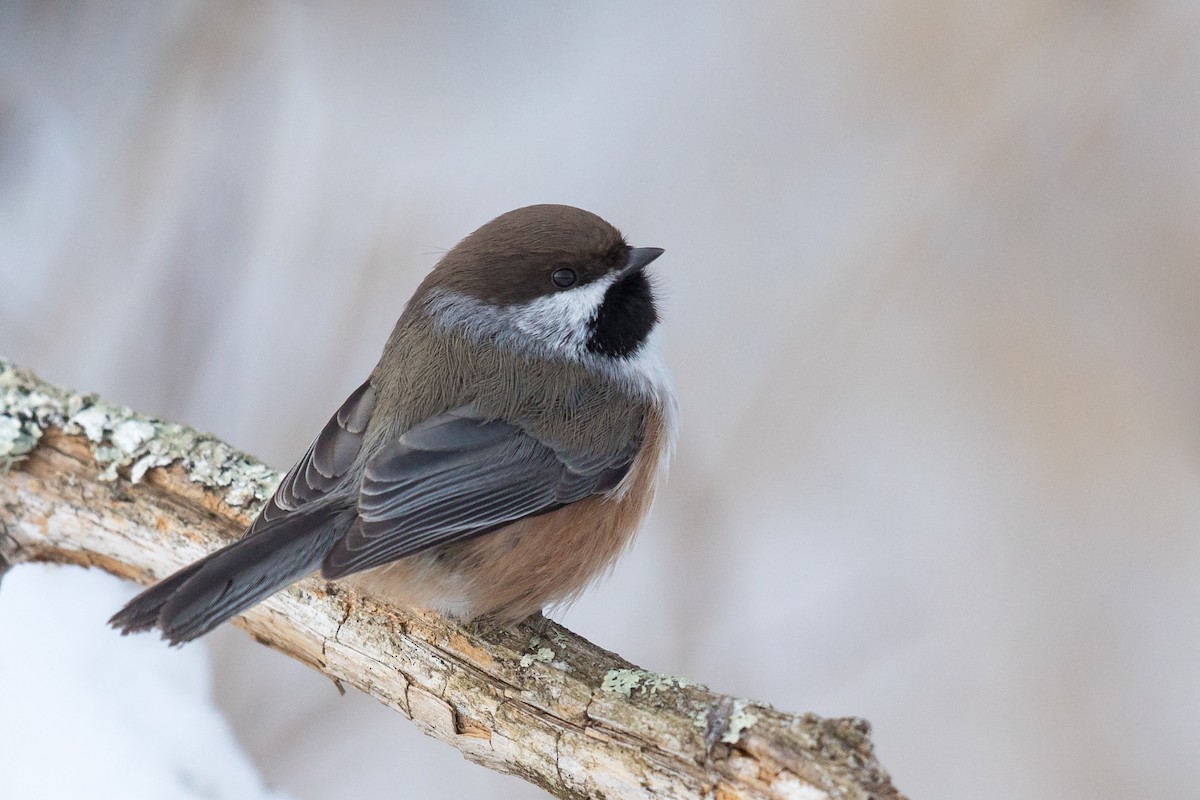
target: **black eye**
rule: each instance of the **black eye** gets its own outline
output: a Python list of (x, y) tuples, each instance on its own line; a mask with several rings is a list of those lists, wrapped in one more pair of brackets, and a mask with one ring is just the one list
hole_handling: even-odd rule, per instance
[(576, 282), (577, 278), (575, 271), (569, 268), (559, 268), (552, 273), (551, 278), (554, 284), (560, 288), (566, 288), (571, 286)]

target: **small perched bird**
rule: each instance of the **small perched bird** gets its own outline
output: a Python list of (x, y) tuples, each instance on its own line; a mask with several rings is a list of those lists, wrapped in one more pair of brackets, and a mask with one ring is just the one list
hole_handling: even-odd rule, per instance
[(409, 300), (368, 380), (350, 395), (289, 472), (242, 538), (180, 570), (141, 593), (109, 621), (125, 634), (157, 627), (171, 644), (188, 642), (315, 570), (328, 579), (348, 578), (369, 591), (407, 605), (430, 608), (465, 621), (483, 618), (503, 624), (518, 621), (552, 603), (573, 598), (621, 553), (647, 512), (672, 451), (677, 406), (668, 374), (648, 341), (659, 320), (647, 267), (663, 250), (630, 247), (615, 228), (593, 213), (563, 205), (534, 205), (504, 214), (469, 235), (443, 257)]

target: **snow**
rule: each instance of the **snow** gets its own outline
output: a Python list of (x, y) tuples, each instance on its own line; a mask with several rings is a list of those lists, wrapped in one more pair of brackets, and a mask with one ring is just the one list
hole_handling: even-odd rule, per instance
[(119, 637), (104, 621), (134, 593), (134, 587), (97, 570), (22, 564), (6, 575), (0, 585), (0, 768), (4, 800), (54, 800), (61, 798), (152, 800), (284, 799), (285, 795), (267, 788), (212, 702), (209, 651), (202, 645), (168, 651), (152, 636)]

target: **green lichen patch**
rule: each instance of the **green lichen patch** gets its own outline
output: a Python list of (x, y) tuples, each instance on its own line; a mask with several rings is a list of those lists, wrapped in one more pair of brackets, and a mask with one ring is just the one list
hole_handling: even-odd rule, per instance
[(661, 689), (672, 688), (701, 687), (696, 683), (680, 676), (665, 675), (638, 669), (614, 669), (608, 671), (600, 687), (601, 691), (621, 694), (626, 697), (630, 697), (634, 691), (639, 691), (643, 694), (654, 695)]
[(138, 484), (149, 469), (179, 462), (193, 481), (225, 490), (224, 499), (231, 506), (245, 506), (269, 497), (279, 482), (279, 473), (211, 436), (177, 424), (167, 423), (137, 413), (128, 408), (106, 403), (94, 394), (85, 395), (58, 389), (5, 359), (0, 358), (0, 470), (11, 468), (35, 448), (42, 435), (49, 427), (58, 427), (67, 433), (84, 435), (92, 445), (92, 455), (103, 468), (98, 477), (109, 482), (118, 479), (118, 470), (127, 469), (130, 481)]
[(749, 710), (749, 701), (741, 699), (736, 699), (733, 705), (733, 709), (730, 714), (725, 732), (721, 739), (723, 743), (735, 744), (740, 740), (742, 733), (758, 721), (759, 717)]
[(556, 655), (554, 651), (547, 647), (539, 647), (535, 653), (528, 653), (523, 655), (520, 661), (520, 665), (524, 668), (531, 666), (535, 661), (539, 662), (548, 663), (552, 663)]
[(33, 450), (40, 438), (41, 432), (37, 426), (12, 416), (5, 414), (0, 416), (0, 471), (6, 471), (28, 453)]
[(519, 661), (522, 668), (529, 668), (533, 663), (538, 662), (552, 664), (557, 656), (554, 650), (548, 647), (542, 645), (542, 639), (538, 636), (534, 636), (530, 638), (529, 645), (531, 652), (524, 654)]

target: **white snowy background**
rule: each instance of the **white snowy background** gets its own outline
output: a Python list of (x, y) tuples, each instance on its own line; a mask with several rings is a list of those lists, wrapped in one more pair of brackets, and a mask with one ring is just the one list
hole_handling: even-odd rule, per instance
[[(663, 246), (664, 340), (685, 413), (676, 469), (646, 531), (612, 577), (561, 617), (572, 628), (643, 665), (793, 710), (869, 717), (880, 756), (901, 789), (918, 799), (1189, 797), (1200, 783), (1200, 357), (1200, 4), (1183, 0), (951, 2), (602, 3), (17, 2), (0, 3), (0, 352), (52, 380), (210, 431), (284, 468), (370, 368), (404, 302), (443, 249), (495, 214), (532, 202), (566, 202), (600, 212), (640, 245)], [(381, 706), (226, 630), (182, 651), (108, 633), (101, 623), (133, 589), (80, 569), (19, 568), (0, 587), (0, 790), (2, 798), (260, 798), (272, 787), (295, 799), (539, 797), (540, 790), (471, 765)]]

